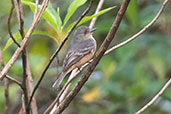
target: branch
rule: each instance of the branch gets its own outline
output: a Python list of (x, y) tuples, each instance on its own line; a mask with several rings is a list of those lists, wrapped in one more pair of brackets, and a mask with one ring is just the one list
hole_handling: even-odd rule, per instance
[(21, 47), (18, 47), (16, 51), (15, 52), (12, 57), (7, 64), (0, 73), (0, 81), (2, 80), (9, 70), (13, 65), (16, 60), (21, 52), (24, 48), (28, 41), (28, 40), (32, 33), (35, 27), (38, 23), (39, 22), (42, 15), (46, 8), (48, 4), (49, 0), (44, 0), (40, 9), (38, 13), (37, 14), (36, 18), (33, 20), (32, 24), (24, 38), (21, 43)]
[[(104, 0), (100, 0), (96, 10), (95, 13), (96, 14), (99, 12), (104, 2)], [(97, 17), (94, 17), (91, 21), (89, 27), (91, 29), (92, 29), (97, 19)]]
[(70, 103), (73, 99), (78, 93), (82, 87), (88, 79), (90, 75), (93, 71), (100, 60), (104, 54), (108, 47), (114, 37), (119, 26), (125, 12), (127, 8), (130, 1), (131, 0), (124, 0), (114, 22), (109, 32), (104, 41), (97, 52), (96, 51), (96, 55), (93, 61), (88, 68), (86, 72), (78, 83), (74, 88), (62, 102), (60, 103), (55, 112), (55, 114), (58, 114), (62, 113), (62, 112)]
[(26, 114), (26, 110), (24, 100), (24, 96), (22, 94), (21, 101), (22, 101), (20, 111), (19, 109), (19, 114)]
[(23, 89), (22, 83), (16, 79), (8, 75), (4, 76), (9, 80), (15, 83), (21, 87)]
[(35, 9), (34, 14), (34, 18), (35, 20), (38, 10), (39, 0), (35, 0)]
[(29, 107), (29, 106), (31, 102), (32, 98), (34, 95), (37, 89), (45, 75), (46, 71), (48, 70), (50, 65), (51, 65), (52, 62), (55, 58), (59, 52), (62, 48), (65, 43), (72, 32), (76, 27), (78, 24), (82, 19), (88, 12), (89, 11), (92, 4), (92, 1), (94, 0), (91, 0), (89, 6), (88, 7), (82, 14), (78, 19), (76, 22), (67, 34), (61, 44), (54, 53), (51, 57), (48, 64), (46, 66), (39, 80), (36, 85), (30, 98), (29, 103), (27, 107)]
[(127, 40), (111, 48), (105, 52), (105, 55), (111, 52), (111, 51), (115, 51), (114, 50), (123, 46), (135, 39), (142, 34), (154, 24), (160, 16), (164, 8), (168, 2), (168, 0), (165, 0), (162, 5), (160, 9), (156, 15), (150, 23), (148, 24), (142, 29), (137, 33)]
[[(10, 77), (9, 75), (5, 75), (6, 78), (11, 81), (15, 83), (21, 87), (22, 88), (23, 88), (21, 82), (20, 82), (14, 78)], [(5, 67), (4, 66), (4, 62), (1, 50), (0, 51), (0, 58), (1, 68)]]
[(15, 44), (19, 47), (20, 47), (20, 45), (15, 39), (12, 34), (11, 29), (11, 25), (10, 27), (11, 18), (13, 13), (14, 7), (15, 9), (14, 0), (11, 0), (11, 5), (12, 5), (8, 19), (8, 31), (10, 36)]
[[(6, 77), (4, 81), (5, 95), (5, 105), (4, 114), (8, 114), (9, 106), (10, 102), (9, 95), (9, 82), (7, 78)], [(4, 66), (4, 62), (1, 50), (0, 51), (0, 64), (1, 64), (0, 68), (1, 70)]]
[(9, 96), (9, 81), (6, 77), (4, 80), (5, 96), (5, 107), (4, 114), (8, 114), (10, 101)]
[(65, 84), (61, 91), (60, 91), (55, 99), (51, 104), (45, 111), (44, 114), (50, 114), (48, 113), (53, 114), (56, 109), (58, 104), (57, 103), (63, 102), (61, 101), (65, 99), (63, 98), (65, 98), (67, 93), (72, 81), (75, 79), (78, 73), (78, 69), (77, 68), (73, 70), (68, 80)]
[[(26, 82), (27, 78), (26, 67), (27, 62), (26, 59), (27, 57), (26, 52), (26, 48), (24, 48), (22, 52), (22, 57), (23, 71), (23, 79), (22, 84), (24, 96), (24, 101), (26, 106), (27, 105), (29, 97), (27, 84)], [(21, 0), (17, 0), (16, 3), (16, 9), (17, 17), (19, 25), (19, 30), (22, 40), (23, 40), (25, 35), (24, 30), (24, 21), (23, 17), (24, 19), (23, 14), (23, 10), (21, 2)]]
[[(33, 85), (33, 81), (31, 71), (28, 58), (27, 57), (27, 61), (26, 64), (27, 62), (26, 67), (26, 72), (28, 76), (27, 75), (28, 78), (27, 79), (29, 92), (29, 96), (31, 96), (32, 91), (33, 93), (34, 86)], [(38, 111), (37, 104), (34, 96), (33, 99), (31, 103), (31, 109), (33, 114), (38, 114)]]
[(17, 0), (16, 5), (16, 9), (17, 17), (19, 25), (19, 30), (22, 38), (23, 40), (25, 35), (24, 30), (24, 23), (23, 10), (21, 2), (21, 0)]
[(153, 97), (153, 99), (145, 105), (145, 106), (135, 113), (135, 114), (139, 114), (143, 112), (144, 111), (156, 101), (163, 93), (168, 87), (171, 83), (171, 78), (170, 78), (160, 91), (157, 93), (155, 97)]

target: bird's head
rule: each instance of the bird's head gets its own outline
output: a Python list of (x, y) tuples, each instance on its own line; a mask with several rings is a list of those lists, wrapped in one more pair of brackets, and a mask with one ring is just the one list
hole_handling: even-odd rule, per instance
[(91, 38), (92, 36), (93, 31), (95, 31), (95, 28), (91, 29), (89, 27), (85, 26), (82, 26), (78, 27), (74, 33), (74, 38), (81, 40), (86, 40)]

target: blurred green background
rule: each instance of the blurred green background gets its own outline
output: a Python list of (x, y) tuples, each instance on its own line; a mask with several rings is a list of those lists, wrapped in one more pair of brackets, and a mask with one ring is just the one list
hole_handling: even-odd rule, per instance
[[(155, 96), (156, 94), (171, 76), (171, 17), (170, 13), (171, 9), (171, 3), (170, 0), (167, 6), (158, 20), (153, 26), (137, 39), (126, 45), (103, 57), (88, 81), (77, 96), (66, 110), (64, 114), (133, 114)], [(64, 31), (57, 35), (49, 24), (42, 18), (36, 29), (46, 32), (56, 37), (58, 41), (55, 40), (47, 36), (41, 35), (32, 35), (27, 46), (27, 52), (29, 57), (30, 65), (35, 85), (45, 67), (48, 62), (50, 57), (58, 46), (61, 40), (61, 37), (65, 36), (66, 32)], [(116, 35), (115, 39), (111, 43), (111, 47), (127, 39), (136, 33), (152, 20), (161, 6), (163, 0), (131, 0), (129, 7)], [(61, 72), (61, 67), (64, 56), (72, 40), (72, 34), (68, 41), (58, 56), (59, 62), (58, 64), (54, 61), (41, 84), (36, 94), (36, 98), (39, 111), (40, 114), (46, 109), (56, 96), (55, 90), (51, 88), (52, 84), (56, 78), (57, 74)], [(116, 5), (117, 7), (98, 17), (98, 19), (94, 27), (98, 29), (94, 32), (94, 36), (97, 42), (99, 47), (111, 26), (122, 1), (120, 0), (105, 0), (102, 10)], [(1, 0), (0, 9), (0, 49), (3, 50), (9, 38), (7, 27), (7, 20), (11, 6), (10, 0)], [(171, 87), (169, 87), (155, 103), (142, 114), (171, 114)], [(10, 108), (9, 112), (12, 114), (17, 113), (21, 105), (21, 101), (22, 91), (16, 84), (12, 83), (10, 85)], [(55, 8), (60, 7), (60, 15), (63, 20), (67, 12), (67, 9), (72, 0), (52, 0), (53, 7)], [(21, 81), (22, 79), (22, 61), (20, 57), (13, 66), (8, 74), (16, 78)], [(33, 14), (27, 5), (23, 5), (24, 13), (24, 27), (28, 29), (30, 26), (33, 19)], [(3, 56), (6, 64), (15, 51), (17, 47), (14, 43), (3, 52)], [(67, 26), (76, 20), (88, 5), (88, 1), (77, 10), (68, 22)], [(3, 82), (0, 85), (0, 113), (3, 113), (5, 101)], [(11, 22), (12, 32), (14, 33), (18, 32), (18, 25), (15, 10)], [(98, 0), (94, 0), (93, 6), (88, 15), (93, 15), (98, 4)], [(89, 21), (82, 25), (89, 25)], [(26, 0), (30, 2), (35, 0)], [(78, 79), (74, 81), (76, 83)]]

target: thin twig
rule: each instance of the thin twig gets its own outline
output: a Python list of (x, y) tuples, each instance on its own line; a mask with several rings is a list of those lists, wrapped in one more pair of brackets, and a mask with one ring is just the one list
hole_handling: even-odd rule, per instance
[(38, 10), (39, 0), (35, 0), (35, 9), (34, 14), (34, 18), (35, 20)]
[(25, 105), (24, 96), (22, 94), (21, 100), (22, 102), (21, 107), (18, 114), (26, 114), (26, 110)]
[(33, 96), (34, 96), (35, 93), (37, 89), (45, 75), (45, 74), (52, 62), (55, 58), (59, 52), (62, 48), (65, 43), (68, 39), (68, 38), (72, 32), (76, 27), (78, 24), (82, 19), (88, 12), (90, 9), (92, 2), (92, 0), (91, 0), (89, 6), (88, 7), (78, 19), (76, 22), (67, 34), (61, 44), (54, 53), (51, 57), (48, 64), (46, 66), (41, 76), (34, 89), (29, 101), (28, 108), (29, 106), (31, 101)]
[[(96, 10), (95, 13), (96, 14), (99, 12), (104, 2), (104, 0), (100, 0)], [(97, 19), (97, 17), (94, 17), (91, 21), (89, 27), (91, 29), (92, 29)]]
[(36, 18), (33, 20), (32, 24), (24, 38), (21, 43), (21, 47), (19, 48), (17, 48), (17, 49), (10, 60), (9, 61), (0, 73), (0, 82), (8, 72), (9, 70), (13, 65), (17, 59), (19, 55), (25, 46), (27, 44), (28, 40), (37, 24), (40, 20), (40, 19), (48, 4), (49, 0), (44, 0), (40, 9), (38, 13), (37, 14)]
[(66, 84), (69, 84), (67, 85), (66, 86), (66, 87), (62, 93), (63, 94), (59, 96), (59, 103), (63, 101), (61, 100), (65, 100), (64, 99), (67, 95), (69, 88), (73, 79), (76, 78), (76, 75), (75, 75), (78, 69), (77, 67), (76, 69), (74, 69), (72, 73), (71, 74), (71, 75), (68, 80)]
[[(25, 63), (27, 63), (26, 67), (26, 71), (28, 76), (27, 75), (28, 78), (27, 79), (29, 92), (29, 96), (31, 96), (32, 91), (33, 93), (33, 89), (34, 89), (32, 76), (30, 67), (28, 57), (27, 58), (27, 62)], [(38, 110), (36, 100), (34, 96), (33, 99), (31, 103), (31, 109), (33, 114), (38, 114)]]
[(62, 101), (66, 95), (66, 93), (67, 93), (72, 81), (76, 78), (78, 70), (77, 68), (73, 70), (68, 80), (65, 84), (61, 91), (60, 91), (55, 99), (51, 104), (45, 111), (44, 114), (50, 114), (48, 113), (53, 114), (57, 107), (57, 104), (61, 102), (62, 102)]
[[(15, 83), (21, 87), (22, 88), (23, 88), (21, 82), (20, 82), (16, 79), (8, 75), (4, 76), (9, 80)], [(0, 51), (0, 58), (1, 68), (5, 67), (4, 66), (4, 62), (1, 50)]]
[(21, 0), (17, 0), (16, 3), (16, 9), (17, 17), (19, 25), (19, 30), (22, 38), (23, 40), (25, 36), (24, 29), (24, 23), (23, 10), (21, 2)]
[(4, 80), (4, 82), (5, 96), (5, 105), (4, 114), (9, 114), (9, 106), (10, 102), (9, 95), (9, 81), (6, 77)]
[(73, 99), (78, 93), (82, 87), (88, 79), (91, 73), (92, 73), (96, 66), (97, 65), (104, 54), (108, 47), (114, 37), (119, 26), (125, 12), (127, 8), (130, 1), (131, 0), (124, 0), (121, 6), (120, 10), (119, 10), (115, 20), (108, 34), (100, 47), (96, 53), (96, 55), (93, 61), (90, 65), (85, 73), (81, 79), (73, 89), (68, 95), (59, 105), (56, 109), (55, 114), (59, 114), (62, 113), (62, 112), (70, 103)]
[(165, 0), (162, 5), (160, 9), (156, 15), (150, 23), (148, 24), (142, 29), (137, 33), (127, 40), (115, 46), (114, 46), (105, 52), (105, 55), (116, 49), (121, 47), (125, 45), (135, 39), (142, 34), (154, 24), (160, 16), (164, 8), (168, 2), (168, 0)]
[(171, 83), (171, 77), (167, 82), (162, 88), (155, 96), (156, 97), (152, 97), (154, 98), (143, 107), (138, 111), (134, 114), (139, 114), (143, 112), (144, 111), (156, 101), (163, 93), (169, 86)]
[(10, 36), (15, 44), (19, 47), (20, 47), (20, 44), (17, 42), (12, 34), (11, 30), (11, 26), (10, 25), (13, 12), (14, 8), (15, 8), (14, 1), (15, 0), (11, 0), (11, 5), (12, 5), (8, 19), (8, 31)]
[[(4, 114), (8, 114), (9, 106), (10, 102), (9, 95), (9, 82), (7, 78), (5, 78), (4, 81), (5, 97), (5, 105)], [(1, 64), (0, 68), (1, 70), (4, 66), (4, 62), (1, 50), (0, 51), (0, 64)]]
[[(23, 88), (24, 98), (25, 105), (29, 104), (28, 103), (29, 97), (27, 83), (27, 79), (26, 66), (27, 62), (26, 64), (27, 60), (26, 62), (27, 57), (26, 52), (26, 47), (25, 47), (22, 52), (22, 57), (23, 71), (23, 79), (22, 84)], [(24, 30), (24, 23), (23, 10), (21, 2), (21, 0), (17, 0), (16, 3), (16, 9), (17, 17), (19, 25), (19, 31), (22, 38), (23, 41), (25, 35)]]
[(8, 75), (6, 75), (6, 78), (11, 81), (15, 83), (21, 87), (23, 89), (22, 83), (16, 79)]

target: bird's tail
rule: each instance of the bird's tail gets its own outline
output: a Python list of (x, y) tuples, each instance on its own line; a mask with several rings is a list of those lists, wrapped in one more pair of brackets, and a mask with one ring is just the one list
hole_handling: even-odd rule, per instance
[(60, 85), (66, 74), (67, 73), (63, 73), (63, 71), (59, 76), (55, 82), (52, 87), (58, 90)]

